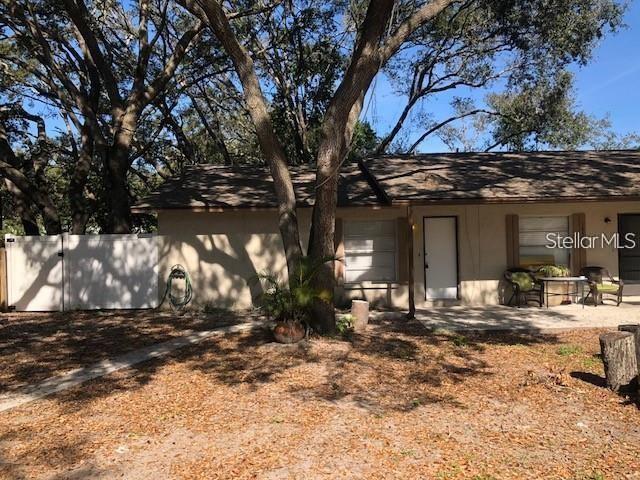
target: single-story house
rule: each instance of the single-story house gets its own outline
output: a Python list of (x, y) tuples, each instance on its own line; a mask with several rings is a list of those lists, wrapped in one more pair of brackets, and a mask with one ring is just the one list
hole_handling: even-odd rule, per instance
[[(503, 271), (510, 266), (556, 263), (568, 265), (575, 274), (585, 265), (602, 265), (627, 283), (640, 282), (640, 151), (613, 151), (575, 151), (512, 153), (457, 153), (377, 156), (344, 167), (340, 173), (336, 233), (336, 254), (345, 261), (336, 264), (338, 302), (360, 297), (388, 307), (407, 308), (411, 289), (417, 309), (440, 304), (493, 305), (504, 301)], [(172, 264), (182, 264), (191, 275), (195, 304), (237, 308), (248, 308), (261, 288), (247, 281), (259, 271), (286, 272), (285, 259), (278, 229), (275, 194), (268, 171), (258, 166), (189, 166), (181, 177), (170, 179), (135, 207), (136, 211), (157, 211), (161, 250), (161, 286)], [(314, 189), (314, 169), (297, 167), (291, 169), (297, 195), (302, 242), (307, 243)], [(639, 235), (637, 248), (620, 249), (611, 243), (594, 241), (589, 245), (550, 248), (549, 235), (565, 238), (610, 236), (614, 233)]]

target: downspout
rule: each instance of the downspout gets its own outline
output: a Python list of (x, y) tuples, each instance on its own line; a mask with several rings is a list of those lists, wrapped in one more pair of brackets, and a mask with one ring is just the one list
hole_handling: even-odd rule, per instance
[(407, 204), (407, 225), (409, 238), (408, 239), (408, 257), (409, 262), (408, 269), (408, 311), (406, 319), (415, 319), (415, 302), (414, 279), (414, 249), (413, 245), (414, 239), (414, 228), (411, 205)]

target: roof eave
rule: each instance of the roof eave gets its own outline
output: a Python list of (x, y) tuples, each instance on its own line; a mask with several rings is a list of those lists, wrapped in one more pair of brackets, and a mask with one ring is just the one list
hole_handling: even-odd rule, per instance
[(583, 197), (570, 196), (548, 197), (516, 197), (494, 198), (481, 197), (471, 198), (453, 198), (431, 199), (401, 199), (392, 201), (392, 206), (404, 206), (409, 205), (413, 206), (430, 205), (450, 205), (473, 204), (506, 204), (539, 203), (572, 202), (578, 203), (583, 202), (611, 202), (634, 201), (640, 201), (640, 195), (636, 196), (605, 196)]

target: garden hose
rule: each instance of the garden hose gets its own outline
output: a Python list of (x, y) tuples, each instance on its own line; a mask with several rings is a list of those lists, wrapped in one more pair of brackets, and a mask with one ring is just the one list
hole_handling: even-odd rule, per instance
[[(172, 308), (175, 311), (181, 311), (189, 304), (192, 299), (193, 293), (190, 277), (185, 268), (181, 264), (177, 264), (172, 266), (167, 280), (166, 289), (161, 304), (162, 305), (167, 297)], [(183, 295), (175, 295), (173, 292), (173, 283), (174, 279), (180, 279), (184, 280), (185, 285)]]

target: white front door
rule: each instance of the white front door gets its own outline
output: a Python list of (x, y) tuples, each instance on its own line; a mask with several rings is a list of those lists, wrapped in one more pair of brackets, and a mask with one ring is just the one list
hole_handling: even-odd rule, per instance
[(425, 290), (426, 300), (447, 299), (457, 299), (458, 293), (457, 256), (457, 232), (456, 217), (424, 217), (424, 248), (425, 270)]

